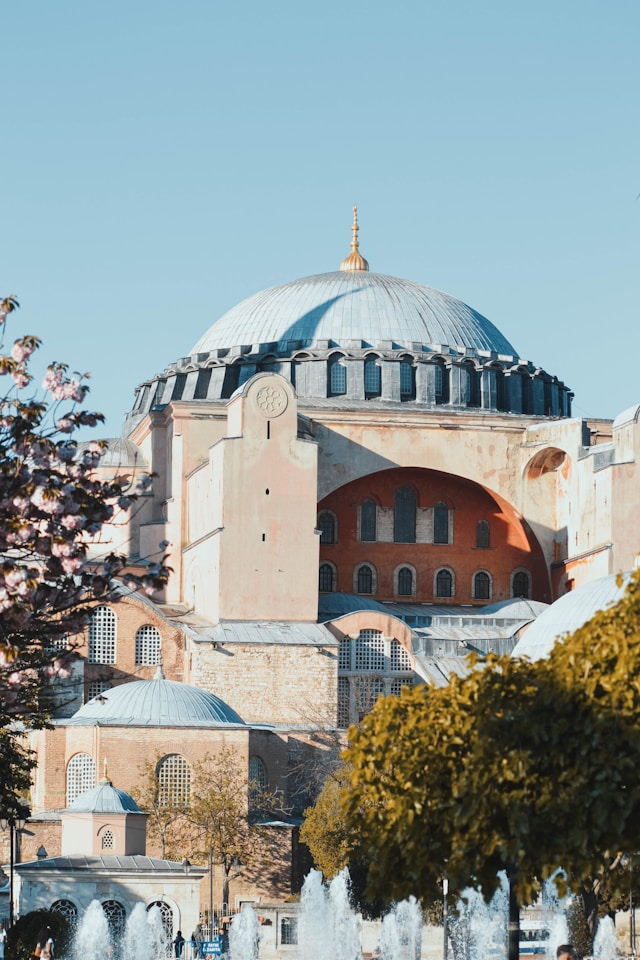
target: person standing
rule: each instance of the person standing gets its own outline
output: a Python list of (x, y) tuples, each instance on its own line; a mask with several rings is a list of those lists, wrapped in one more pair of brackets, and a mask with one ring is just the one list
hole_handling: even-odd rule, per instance
[(175, 938), (173, 942), (174, 946), (174, 955), (176, 960), (180, 960), (184, 948), (185, 940), (180, 930), (178, 930)]
[(51, 926), (45, 926), (39, 931), (35, 952), (35, 956), (41, 960), (53, 960), (54, 956), (54, 943)]
[(5, 956), (5, 946), (7, 938), (7, 933), (2, 923), (0, 923), (0, 960), (4, 960)]

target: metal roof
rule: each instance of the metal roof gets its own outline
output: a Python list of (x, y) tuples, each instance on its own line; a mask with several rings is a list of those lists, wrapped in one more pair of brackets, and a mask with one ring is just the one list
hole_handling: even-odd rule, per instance
[[(142, 855), (121, 856), (89, 855), (78, 855), (62, 856), (18, 863), (14, 868), (17, 873), (86, 872), (101, 872), (112, 873), (127, 872), (168, 873), (185, 875), (184, 863), (149, 857)], [(189, 874), (206, 874), (208, 868), (189, 865)]]

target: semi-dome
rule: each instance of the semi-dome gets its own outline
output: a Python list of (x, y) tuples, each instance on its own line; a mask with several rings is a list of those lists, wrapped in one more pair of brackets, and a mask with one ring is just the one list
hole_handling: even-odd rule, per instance
[(259, 292), (239, 303), (215, 322), (189, 352), (194, 355), (220, 349), (256, 344), (297, 342), (299, 348), (309, 347), (319, 341), (328, 341), (334, 346), (347, 346), (353, 341), (364, 341), (372, 346), (387, 341), (410, 348), (419, 344), (439, 349), (444, 346), (475, 352), (486, 351), (512, 358), (518, 356), (514, 347), (488, 319), (461, 301), (439, 291), (412, 281), (362, 270), (358, 271), (337, 271), (296, 280)]
[(244, 721), (233, 709), (213, 694), (185, 683), (156, 678), (152, 680), (141, 680), (124, 683), (105, 691), (83, 705), (67, 723), (81, 725), (100, 724), (118, 726), (195, 727), (208, 727), (224, 725), (244, 725)]
[(627, 573), (620, 579), (616, 573), (587, 583), (561, 597), (548, 607), (525, 632), (514, 648), (512, 655), (518, 657), (525, 656), (534, 661), (548, 656), (556, 641), (576, 631), (591, 619), (594, 615), (619, 601), (626, 590), (631, 574)]

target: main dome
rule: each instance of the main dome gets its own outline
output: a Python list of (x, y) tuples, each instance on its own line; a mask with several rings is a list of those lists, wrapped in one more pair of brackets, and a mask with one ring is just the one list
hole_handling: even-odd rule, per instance
[(360, 270), (351, 272), (339, 271), (299, 279), (257, 293), (235, 306), (214, 323), (189, 352), (192, 356), (222, 349), (271, 343), (284, 344), (295, 341), (299, 347), (308, 347), (319, 341), (346, 346), (352, 341), (363, 341), (372, 345), (387, 341), (401, 345), (449, 346), (474, 352), (485, 351), (509, 357), (517, 357), (515, 348), (488, 319), (460, 300), (424, 285), (395, 277)]

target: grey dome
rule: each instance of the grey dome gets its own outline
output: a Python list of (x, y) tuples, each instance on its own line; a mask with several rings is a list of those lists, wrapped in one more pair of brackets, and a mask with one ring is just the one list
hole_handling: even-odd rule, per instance
[(547, 657), (556, 641), (574, 632), (585, 624), (598, 612), (614, 604), (622, 598), (631, 576), (628, 572), (623, 576), (621, 585), (618, 585), (618, 575), (614, 574), (589, 582), (563, 596), (548, 607), (526, 631), (513, 649), (513, 657), (525, 656), (533, 661)]
[(85, 792), (75, 799), (67, 808), (69, 812), (102, 813), (141, 813), (140, 808), (129, 794), (122, 790), (115, 788), (110, 780), (104, 778), (98, 785)]
[(83, 705), (67, 723), (81, 725), (93, 724), (170, 727), (210, 727), (224, 725), (245, 725), (237, 713), (215, 695), (190, 685), (164, 679), (129, 681), (109, 689)]
[(322, 340), (345, 345), (351, 340), (360, 340), (374, 344), (385, 341), (401, 344), (444, 345), (517, 357), (516, 350), (489, 320), (459, 300), (424, 285), (389, 276), (361, 271), (353, 272), (336, 271), (297, 280), (259, 292), (238, 304), (221, 317), (192, 348), (191, 355), (245, 345), (296, 341), (305, 347)]

